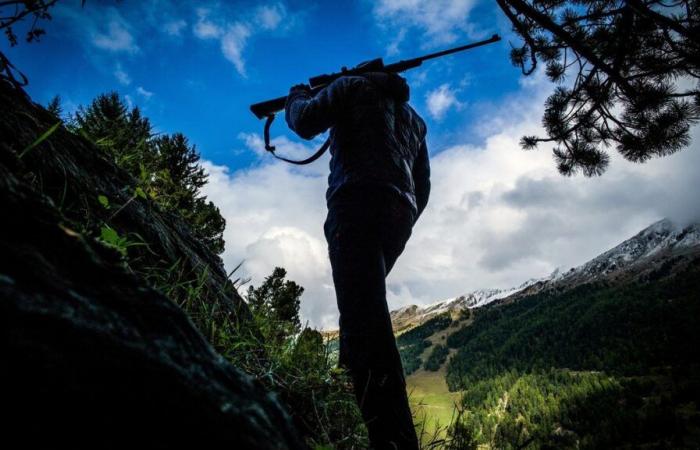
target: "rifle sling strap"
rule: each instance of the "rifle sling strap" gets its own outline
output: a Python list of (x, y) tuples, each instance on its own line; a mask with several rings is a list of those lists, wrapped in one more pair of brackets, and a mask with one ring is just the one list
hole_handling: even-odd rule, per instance
[(305, 165), (313, 162), (322, 156), (329, 147), (331, 140), (330, 136), (326, 140), (322, 146), (311, 156), (302, 160), (293, 160), (280, 156), (275, 153), (275, 146), (270, 145), (270, 127), (275, 118), (274, 113), (267, 116), (264, 128), (264, 137), (265, 149), (278, 159), (296, 165)]

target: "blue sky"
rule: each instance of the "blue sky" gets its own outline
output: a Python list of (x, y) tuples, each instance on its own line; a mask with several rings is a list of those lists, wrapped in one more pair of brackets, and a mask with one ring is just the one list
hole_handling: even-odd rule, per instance
[[(36, 101), (44, 103), (57, 94), (63, 98), (67, 111), (87, 103), (98, 94), (114, 89), (140, 107), (160, 132), (183, 132), (198, 148), (205, 159), (237, 169), (255, 163), (256, 156), (244, 150), (238, 134), (258, 132), (261, 124), (247, 109), (251, 103), (285, 94), (290, 86), (318, 74), (332, 72), (370, 58), (381, 57), (390, 62), (487, 37), (496, 32), (508, 35), (508, 29), (490, 2), (462, 2), (454, 17), (434, 17), (409, 28), (396, 22), (407, 11), (400, 3), (384, 2), (384, 6), (367, 1), (213, 2), (153, 2), (89, 0), (83, 9), (78, 0), (63, 0), (54, 10), (54, 20), (46, 25), (47, 33), (41, 43), (8, 49), (4, 40), (2, 49), (31, 80), (28, 91)], [(464, 134), (489, 105), (518, 89), (519, 71), (508, 63), (508, 39), (499, 43), (432, 62), (406, 75), (411, 83), (414, 107), (428, 120), (432, 147), (438, 152), (454, 134)], [(290, 136), (281, 120), (273, 132)], [(432, 111), (427, 103), (432, 93)], [(464, 21), (467, 11), (472, 22)], [(409, 8), (415, 15), (423, 12)]]
[[(277, 266), (286, 267), (289, 277), (306, 288), (301, 303), (302, 318), (318, 328), (337, 327), (337, 308), (323, 231), (328, 154), (312, 165), (298, 168), (274, 160), (262, 149), (262, 124), (248, 111), (249, 104), (285, 94), (291, 84), (378, 56), (389, 62), (500, 34), (502, 42), (430, 63), (406, 74), (412, 88), (411, 103), (427, 120), (432, 172), (432, 192), (428, 207), (413, 230), (413, 235), (387, 281), (387, 298), (391, 309), (409, 304), (425, 304), (484, 288), (508, 288), (534, 277), (579, 265), (665, 216), (681, 224), (700, 220), (700, 171), (700, 129), (694, 127), (691, 147), (672, 156), (634, 165), (612, 152), (610, 169), (601, 178), (563, 177), (556, 172), (550, 146), (524, 153), (517, 143), (522, 135), (542, 134), (543, 103), (553, 88), (540, 71), (525, 79), (509, 61), (509, 41), (519, 45), (504, 17), (490, 0), (401, 0), (236, 2), (155, 0), (151, 2), (92, 0), (81, 10), (78, 0), (62, 0), (41, 43), (10, 48), (1, 38), (0, 48), (30, 78), (29, 95), (42, 104), (59, 93), (68, 112), (106, 91), (116, 90), (145, 113), (159, 132), (182, 132), (197, 146), (210, 179), (203, 193), (219, 207), (226, 220), (224, 263), (230, 270), (243, 260), (239, 274), (257, 284)], [(290, 134), (281, 119), (273, 127), (273, 141), (281, 154), (300, 157), (310, 154), (320, 142), (304, 142)]]

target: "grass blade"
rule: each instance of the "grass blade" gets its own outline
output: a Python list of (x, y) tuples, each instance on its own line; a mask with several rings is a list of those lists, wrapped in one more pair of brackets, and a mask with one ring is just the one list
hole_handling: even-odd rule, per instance
[(20, 153), (19, 158), (21, 159), (28, 152), (32, 149), (40, 144), (53, 134), (56, 130), (61, 124), (63, 122), (59, 121), (52, 126), (38, 138), (34, 142), (29, 145)]

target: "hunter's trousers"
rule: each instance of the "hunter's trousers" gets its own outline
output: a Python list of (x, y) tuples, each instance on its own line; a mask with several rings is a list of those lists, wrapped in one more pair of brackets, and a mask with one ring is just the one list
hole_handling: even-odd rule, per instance
[(402, 252), (412, 230), (415, 216), (410, 204), (391, 191), (376, 188), (354, 190), (329, 203), (328, 215), (324, 225), (340, 317), (339, 365), (347, 369), (353, 381), (356, 399), (368, 428), (371, 445), (375, 449), (405, 449), (416, 450), (418, 446), (407, 397), (402, 366), (392, 329), (386, 298), (385, 278)]

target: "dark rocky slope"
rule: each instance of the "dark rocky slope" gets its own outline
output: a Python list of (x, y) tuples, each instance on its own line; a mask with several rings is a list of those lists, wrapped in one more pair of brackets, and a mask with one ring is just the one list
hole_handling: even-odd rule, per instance
[[(232, 318), (249, 316), (239, 295), (228, 280), (221, 259), (196, 238), (179, 216), (162, 210), (153, 202), (134, 195), (139, 182), (115, 164), (115, 157), (61, 126), (43, 142), (20, 157), (24, 150), (59, 120), (40, 106), (35, 104), (21, 91), (17, 90), (0, 81), (0, 161), (20, 180), (53, 204), (62, 216), (62, 220), (81, 233), (99, 236), (101, 224), (107, 224), (126, 238), (146, 244), (129, 248), (129, 269), (142, 276), (152, 277), (160, 270), (165, 278), (168, 269), (176, 265), (178, 274), (185, 274), (194, 278), (203, 270), (207, 272), (202, 290), (210, 303), (218, 303)], [(99, 201), (101, 195), (112, 205), (106, 209)]]
[(213, 444), (228, 444), (237, 449), (303, 449), (286, 413), (276, 400), (218, 355), (173, 302), (147, 285), (139, 274), (139, 264), (164, 265), (180, 260), (191, 268), (206, 266), (209, 271), (207, 296), (228, 305), (228, 314), (242, 316), (247, 310), (228, 281), (218, 258), (197, 242), (177, 218), (165, 215), (147, 200), (132, 200), (116, 219), (115, 227), (140, 233), (150, 249), (127, 265), (116, 252), (95, 241), (87, 230), (76, 229), (80, 214), (89, 214), (93, 220), (108, 220), (97, 204), (97, 195), (106, 195), (116, 203), (127, 203), (132, 194), (122, 188), (134, 183), (93, 145), (61, 128), (43, 143), (19, 158), (21, 151), (57, 121), (47, 111), (31, 103), (23, 94), (0, 81), (0, 257), (0, 309), (2, 358), (3, 440), (19, 442), (21, 448), (48, 447), (181, 447), (187, 444), (209, 449)]

